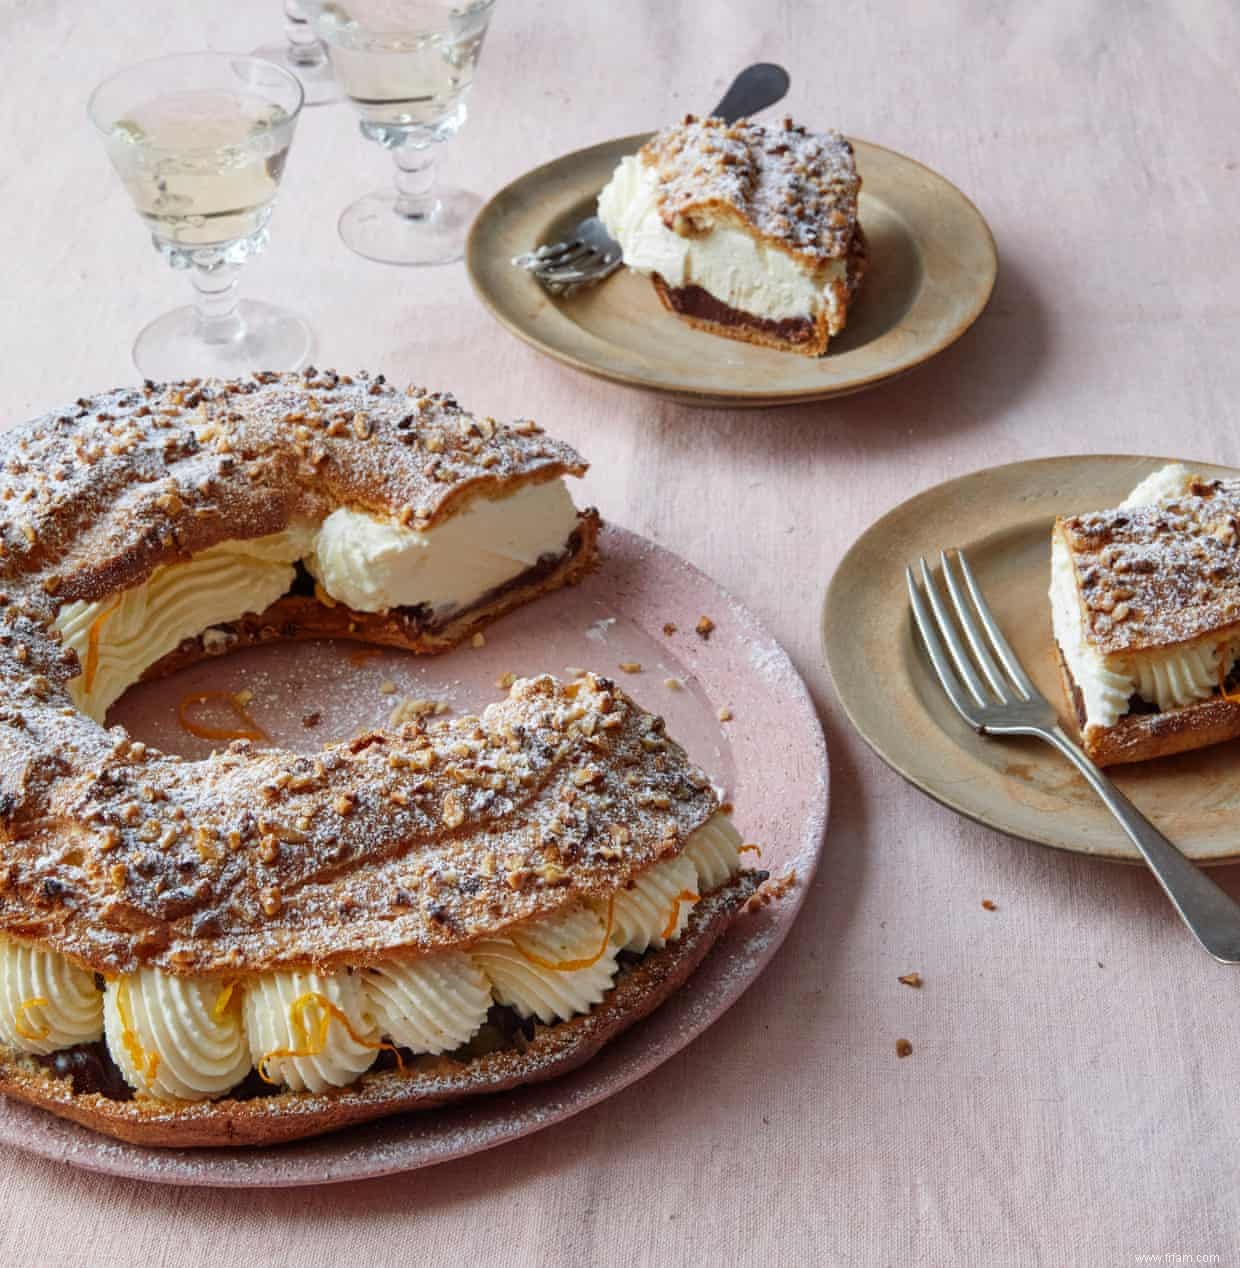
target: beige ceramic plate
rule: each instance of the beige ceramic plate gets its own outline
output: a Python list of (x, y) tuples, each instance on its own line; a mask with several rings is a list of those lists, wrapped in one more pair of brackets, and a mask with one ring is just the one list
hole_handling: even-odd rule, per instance
[[(1115, 506), (1147, 473), (1170, 460), (1129, 456), (1079, 456), (1030, 461), (985, 470), (929, 489), (896, 508), (870, 528), (847, 553), (828, 588), (823, 619), (824, 647), (837, 691), (851, 722), (882, 759), (926, 794), (974, 820), (1022, 838), (1071, 851), (1118, 860), (1138, 861), (1139, 856), (1078, 774), (1049, 748), (1035, 741), (985, 739), (968, 729), (949, 706), (913, 634), (904, 575), (905, 565), (921, 556), (935, 561), (941, 548), (964, 548), (1001, 626), (1037, 685), (1067, 718), (1053, 655), (1048, 600), (1050, 530), (1056, 514)], [(1126, 793), (1188, 856), (1211, 864), (1240, 859), (1240, 741), (1109, 771)], [(1190, 462), (1200, 474), (1237, 476), (1234, 470)]]
[(471, 231), (465, 260), (478, 295), (501, 324), (543, 353), (596, 376), (700, 405), (763, 406), (813, 401), (860, 390), (913, 368), (956, 341), (979, 316), (993, 288), (997, 268), (994, 241), (979, 211), (952, 184), (915, 161), (876, 145), (854, 140), (863, 186), (859, 213), (870, 243), (871, 267), (844, 332), (820, 360), (754, 347), (694, 330), (663, 309), (648, 279), (624, 271), (568, 300), (549, 297), (529, 274), (510, 265), (512, 256), (566, 236), (583, 217), (594, 214), (596, 197), (622, 157), (636, 152), (648, 137), (638, 134), (579, 151), (531, 171), (497, 194), (481, 211)]

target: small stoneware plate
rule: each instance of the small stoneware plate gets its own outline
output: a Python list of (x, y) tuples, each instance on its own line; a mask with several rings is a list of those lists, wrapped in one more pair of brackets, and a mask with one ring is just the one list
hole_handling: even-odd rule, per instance
[[(568, 1076), (451, 1108), (391, 1118), (327, 1136), (264, 1150), (151, 1150), (115, 1141), (40, 1110), (0, 1097), (0, 1142), (94, 1171), (173, 1184), (221, 1186), (289, 1186), (354, 1180), (413, 1169), (477, 1152), (562, 1121), (636, 1081), (676, 1054), (722, 1015), (762, 971), (790, 929), (817, 865), (827, 821), (828, 765), (822, 731), (809, 694), (784, 651), (746, 608), (678, 556), (624, 530), (608, 527), (602, 535), (603, 565), (579, 586), (548, 595), (490, 626), (484, 646), (427, 657), (337, 643), (271, 644), (210, 661), (128, 692), (108, 717), (149, 743), (196, 758), (212, 746), (185, 733), (178, 722), (178, 702), (201, 691), (251, 692), (247, 712), (280, 746), (306, 751), (385, 721), (404, 698), (441, 701), (456, 713), (474, 713), (502, 695), (505, 676), (590, 669), (613, 677), (647, 707), (666, 716), (668, 728), (734, 803), (737, 827), (762, 849), (761, 865), (779, 879), (795, 872), (795, 882), (760, 910), (740, 916), (687, 983), (670, 1000)], [(703, 614), (716, 622), (708, 640), (693, 631)], [(621, 663), (641, 665), (638, 673), (620, 671)]]
[(773, 406), (820, 400), (861, 390), (914, 368), (958, 339), (980, 315), (993, 288), (997, 267), (994, 240), (978, 209), (947, 180), (902, 154), (862, 141), (853, 140), (863, 184), (859, 213), (869, 241), (871, 264), (845, 329), (824, 357), (815, 359), (740, 343), (693, 329), (663, 308), (649, 280), (622, 269), (604, 282), (567, 299), (550, 297), (529, 273), (510, 264), (513, 256), (569, 235), (579, 220), (595, 213), (596, 198), (622, 157), (635, 153), (649, 137), (643, 133), (577, 151), (531, 171), (495, 195), (479, 213), (469, 236), (465, 261), (478, 296), (502, 325), (537, 349), (577, 369), (623, 385), (653, 391), (691, 404), (736, 407)]
[[(985, 738), (974, 733), (954, 713), (932, 672), (913, 629), (903, 570), (921, 556), (935, 566), (941, 549), (963, 548), (1001, 627), (1035, 683), (1058, 710), (1069, 735), (1077, 732), (1063, 697), (1054, 656), (1048, 597), (1051, 528), (1056, 515), (1116, 506), (1143, 477), (1172, 459), (1130, 456), (1074, 456), (1030, 461), (985, 470), (944, 483), (915, 496), (880, 519), (851, 547), (829, 585), (823, 615), (823, 644), (838, 695), (853, 725), (881, 758), (923, 792), (969, 818), (1017, 837), (1074, 852), (1123, 861), (1141, 860), (1097, 797), (1068, 763), (1039, 741)], [(1110, 768), (1108, 772), (1137, 806), (1189, 857), (1207, 864), (1240, 860), (1240, 746), (1233, 742), (1164, 759)], [(1209, 464), (1187, 463), (1201, 475), (1235, 477), (1238, 472)]]

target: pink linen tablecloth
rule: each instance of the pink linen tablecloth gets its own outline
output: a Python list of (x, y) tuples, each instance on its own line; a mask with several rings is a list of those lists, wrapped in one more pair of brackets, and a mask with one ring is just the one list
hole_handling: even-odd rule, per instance
[[(598, 383), (546, 361), (496, 328), (472, 297), (462, 266), (409, 273), (357, 260), (335, 238), (336, 213), (356, 193), (387, 181), (386, 158), (361, 140), (346, 106), (305, 113), (266, 255), (246, 272), (246, 291), (297, 307), (316, 325), (319, 364), (370, 368), (455, 389), (469, 405), (498, 416), (531, 413), (593, 458), (587, 491), (604, 515), (684, 555), (755, 608), (792, 654), (822, 710), (833, 763), (833, 811), (824, 861), (798, 925), (762, 980), (724, 1020), (653, 1076), (574, 1120), (483, 1156), (381, 1181), (302, 1191), (175, 1190), (95, 1177), (14, 1152), (0, 1158), (0, 1264), (587, 1264), (1095, 1264), (1240, 1262), (1239, 979), (1193, 946), (1146, 874), (1027, 847), (957, 818), (904, 785), (847, 729), (821, 661), (817, 628), (823, 587), (849, 542), (878, 515), (921, 487), (984, 465), (1063, 452), (1150, 451), (1239, 464), (1240, 216), (1240, 11), (1232, 0), (900, 3), (896, 0), (568, 3), (500, 0), (465, 131), (446, 156), (447, 173), (485, 193), (559, 153), (709, 106), (733, 71), (753, 59), (782, 61), (792, 73), (791, 112), (916, 156), (960, 185), (990, 220), (1002, 258), (991, 307), (958, 346), (903, 381), (833, 404), (759, 413), (698, 412)], [(247, 49), (279, 30), (278, 3), (0, 0), (3, 420), (14, 421), (132, 376), (128, 345), (143, 322), (182, 298), (185, 284), (156, 259), (83, 114), (87, 92), (103, 74), (140, 57), (204, 47)], [(926, 978), (921, 992), (895, 980), (913, 969)]]

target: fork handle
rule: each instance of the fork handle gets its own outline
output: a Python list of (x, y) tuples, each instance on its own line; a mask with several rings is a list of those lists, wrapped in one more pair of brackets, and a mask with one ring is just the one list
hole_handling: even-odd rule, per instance
[(787, 71), (777, 64), (761, 63), (750, 65), (739, 73), (711, 114), (730, 123), (749, 117), (781, 100), (787, 93), (790, 81)]
[(1038, 735), (1049, 742), (1073, 763), (1111, 811), (1142, 856), (1184, 923), (1203, 948), (1218, 961), (1231, 964), (1240, 963), (1240, 905), (1182, 853), (1147, 820), (1113, 783), (1059, 727), (1051, 731), (1037, 731)]

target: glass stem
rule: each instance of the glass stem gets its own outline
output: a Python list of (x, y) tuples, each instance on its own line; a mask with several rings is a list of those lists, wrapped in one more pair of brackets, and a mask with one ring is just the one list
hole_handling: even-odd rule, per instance
[(315, 34), (313, 28), (296, 0), (285, 0), (284, 4), (286, 37), (288, 42), (288, 59), (291, 64), (305, 68), (318, 67), (324, 64), (327, 58), (325, 47)]
[(215, 345), (234, 341), (241, 338), (246, 329), (239, 309), (238, 284), (239, 266), (224, 263), (211, 266), (195, 265), (191, 276), (195, 292), (194, 306), (198, 333), (204, 342)]
[(391, 150), (396, 167), (395, 180), (397, 191), (396, 211), (399, 215), (415, 220), (427, 220), (434, 214), (438, 204), (435, 188), (436, 176), (435, 167), (436, 159), (432, 143), (401, 145)]

